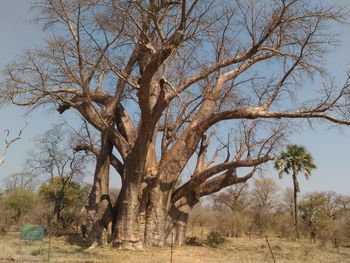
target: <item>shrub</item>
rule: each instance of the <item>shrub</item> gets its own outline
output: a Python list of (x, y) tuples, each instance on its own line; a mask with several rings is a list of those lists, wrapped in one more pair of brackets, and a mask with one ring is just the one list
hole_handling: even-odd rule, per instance
[(209, 246), (214, 247), (218, 247), (224, 244), (225, 240), (225, 239), (220, 232), (215, 231), (211, 231), (208, 235), (207, 238), (207, 242)]
[(31, 255), (34, 256), (42, 255), (43, 253), (42, 249), (40, 248), (41, 249), (37, 249), (31, 252)]
[(4, 236), (6, 233), (6, 229), (5, 228), (1, 226), (0, 229), (0, 236)]
[(187, 238), (185, 242), (187, 245), (196, 246), (202, 246), (202, 242), (195, 236)]

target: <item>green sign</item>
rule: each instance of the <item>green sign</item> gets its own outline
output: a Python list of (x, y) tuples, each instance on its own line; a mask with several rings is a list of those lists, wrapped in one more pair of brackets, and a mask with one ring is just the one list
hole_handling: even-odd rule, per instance
[(35, 240), (42, 241), (44, 237), (44, 227), (45, 226), (41, 225), (26, 224), (21, 226), (20, 239), (23, 240)]

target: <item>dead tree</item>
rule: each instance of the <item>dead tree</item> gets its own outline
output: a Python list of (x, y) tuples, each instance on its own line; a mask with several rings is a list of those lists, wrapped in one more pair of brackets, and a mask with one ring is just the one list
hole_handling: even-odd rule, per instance
[(6, 135), (5, 137), (5, 141), (4, 148), (0, 156), (0, 166), (3, 165), (6, 159), (6, 156), (9, 149), (12, 144), (21, 139), (22, 134), (25, 127), (26, 127), (27, 123), (26, 124), (22, 129), (21, 129), (16, 137), (12, 139), (9, 139), (10, 133), (11, 132), (7, 129), (4, 131)]

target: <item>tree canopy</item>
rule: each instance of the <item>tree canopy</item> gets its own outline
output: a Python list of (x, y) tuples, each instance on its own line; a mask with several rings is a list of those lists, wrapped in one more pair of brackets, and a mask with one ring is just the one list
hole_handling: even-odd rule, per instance
[[(287, 145), (287, 149), (280, 154), (277, 158), (275, 162), (275, 168), (278, 170), (280, 179), (284, 174), (293, 174), (297, 175), (301, 172), (307, 180), (311, 174), (311, 170), (317, 169), (312, 156), (305, 147), (298, 145)], [(300, 192), (299, 185), (296, 190)]]

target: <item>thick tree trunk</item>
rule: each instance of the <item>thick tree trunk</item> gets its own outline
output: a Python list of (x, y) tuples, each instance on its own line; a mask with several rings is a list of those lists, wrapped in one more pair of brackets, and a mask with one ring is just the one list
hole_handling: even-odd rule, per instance
[(88, 241), (90, 248), (92, 248), (103, 243), (103, 238), (105, 232), (107, 235), (107, 239), (109, 239), (108, 236), (112, 234), (112, 207), (110, 202), (109, 191), (109, 176), (110, 160), (110, 156), (112, 152), (112, 147), (111, 143), (107, 140), (107, 136), (102, 135), (101, 151), (97, 157), (95, 173), (94, 178), (94, 183), (91, 191), (89, 197), (89, 202), (87, 208), (87, 221)]
[(150, 190), (148, 198), (146, 214), (145, 239), (145, 246), (163, 246), (165, 242), (165, 237), (166, 219), (167, 215), (166, 210), (166, 204), (167, 200), (164, 200), (164, 196), (161, 190), (161, 186), (158, 184)]
[(145, 176), (142, 177), (146, 179), (141, 183), (126, 180), (123, 185), (118, 202), (116, 213), (116, 221), (114, 231), (114, 246), (118, 248), (127, 249), (137, 249), (142, 247), (155, 245), (159, 246), (164, 244), (164, 218), (166, 218), (163, 206), (163, 202), (160, 187), (157, 183), (154, 172), (149, 168)]
[(169, 221), (167, 231), (167, 243), (173, 239), (174, 244), (180, 245), (184, 244), (186, 240), (186, 233), (188, 222), (189, 216), (195, 204), (199, 201), (196, 197), (195, 192), (189, 193), (185, 196), (175, 202), (171, 206), (169, 213)]
[(142, 215), (139, 213), (141, 205), (139, 197), (140, 191), (141, 190), (140, 185), (134, 183), (127, 180), (125, 181), (120, 193), (120, 198), (118, 203), (115, 227), (114, 232), (114, 237), (113, 246), (117, 248), (126, 249), (137, 249), (143, 247), (142, 239), (140, 239), (140, 226), (139, 221), (142, 220)]
[(142, 230), (144, 228), (146, 205), (145, 195), (144, 191), (146, 191), (147, 184), (143, 182), (145, 168), (146, 164), (140, 164), (138, 161), (137, 151), (134, 156), (131, 154), (126, 162), (126, 166), (124, 179), (119, 197), (117, 206), (115, 211), (116, 213), (115, 217), (113, 246), (122, 249), (138, 249), (143, 247), (143, 241)]
[(146, 188), (138, 187), (133, 188), (131, 185), (122, 188), (122, 195), (118, 205), (117, 218), (116, 217), (114, 246), (118, 248), (127, 249), (138, 249), (147, 246), (162, 246), (165, 244), (166, 234), (166, 223), (167, 217), (166, 200), (163, 199), (163, 193), (159, 184), (154, 187), (151, 182)]
[[(150, 134), (148, 130), (144, 135), (137, 139), (136, 145), (130, 154), (126, 163), (126, 172), (125, 179), (123, 183), (116, 213), (116, 221), (114, 229), (114, 246), (119, 248), (132, 249), (136, 249), (141, 248), (145, 245), (162, 245), (161, 238), (156, 235), (162, 236), (161, 231), (162, 227), (162, 219), (159, 223), (152, 220), (152, 218), (157, 220), (162, 217), (159, 208), (162, 203), (161, 199), (160, 188), (158, 184), (159, 178), (157, 177), (158, 165), (155, 148), (156, 137), (156, 133)], [(151, 140), (145, 144), (144, 139), (153, 135)], [(146, 153), (145, 157), (141, 156)]]

